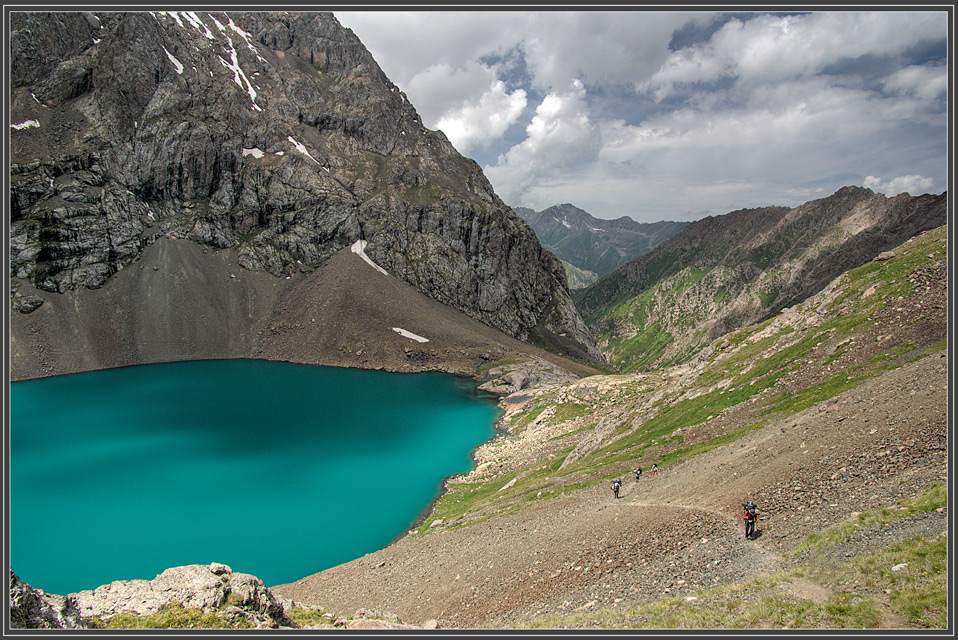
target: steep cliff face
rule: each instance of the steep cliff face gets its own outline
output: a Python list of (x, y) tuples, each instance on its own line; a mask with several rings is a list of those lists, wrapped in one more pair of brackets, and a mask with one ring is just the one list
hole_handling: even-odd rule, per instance
[(11, 278), (38, 290), (30, 296), (15, 294), (13, 304), (21, 313), (35, 310), (48, 295), (100, 287), (160, 238), (181, 239), (234, 253), (239, 266), (281, 277), (312, 270), (358, 240), (367, 240), (366, 254), (391, 274), (429, 296), (514, 337), (556, 336), (550, 346), (578, 358), (600, 361), (604, 358), (571, 302), (560, 262), (540, 246), (532, 230), (498, 198), (476, 163), (459, 155), (441, 132), (426, 130), (411, 103), (385, 76), (359, 40), (327, 13), (154, 12), (34, 13), (11, 13)]
[(641, 371), (687, 361), (709, 342), (722, 334), (766, 319), (822, 290), (832, 279), (923, 232), (947, 223), (947, 193), (914, 197), (905, 193), (891, 199), (861, 187), (845, 187), (827, 198), (811, 201), (795, 208), (776, 207), (742, 210), (693, 222), (650, 253), (623, 266), (575, 296), (576, 302), (612, 364), (625, 371)]

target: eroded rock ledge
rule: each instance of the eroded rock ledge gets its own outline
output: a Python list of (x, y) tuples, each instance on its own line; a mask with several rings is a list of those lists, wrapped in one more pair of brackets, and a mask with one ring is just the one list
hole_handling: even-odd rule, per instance
[(213, 563), (209, 565), (189, 565), (167, 569), (152, 580), (137, 579), (120, 581), (65, 596), (49, 594), (22, 581), (10, 570), (10, 593), (11, 629), (81, 629), (145, 627), (161, 626), (157, 616), (173, 611), (182, 620), (193, 614), (198, 620), (196, 627), (288, 629), (314, 628), (403, 629), (438, 628), (436, 621), (428, 621), (422, 626), (406, 625), (394, 614), (359, 609), (352, 618), (337, 618), (314, 607), (303, 606), (293, 601), (273, 594), (260, 579), (249, 574), (233, 572), (228, 565)]

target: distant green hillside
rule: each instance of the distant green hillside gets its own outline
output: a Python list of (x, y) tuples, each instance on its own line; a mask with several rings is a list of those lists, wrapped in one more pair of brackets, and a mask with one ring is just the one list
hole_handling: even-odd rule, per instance
[(599, 279), (596, 273), (578, 268), (568, 262), (562, 261), (563, 266), (565, 270), (570, 289), (583, 289), (593, 284)]
[(912, 197), (906, 193), (891, 199), (863, 188), (846, 187), (832, 196), (793, 208), (775, 207), (742, 210), (693, 222), (647, 255), (622, 266), (585, 290), (573, 292), (574, 300), (611, 364), (623, 372), (646, 371), (687, 361), (710, 341), (730, 331), (763, 320), (821, 290), (838, 275), (860, 265), (913, 236), (947, 222), (947, 194)]

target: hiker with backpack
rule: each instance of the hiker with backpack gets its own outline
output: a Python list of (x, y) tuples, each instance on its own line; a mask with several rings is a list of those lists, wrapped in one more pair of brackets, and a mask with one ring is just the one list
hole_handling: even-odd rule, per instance
[(621, 487), (621, 479), (615, 479), (612, 483), (612, 490), (614, 495), (614, 499), (617, 499), (619, 496), (619, 491)]
[(657, 463), (653, 463), (652, 468), (652, 476), (654, 477), (656, 476), (658, 472)]
[(642, 474), (642, 470), (641, 466), (640, 466), (636, 468), (635, 473), (635, 479), (637, 483), (639, 481)]
[(755, 530), (755, 523), (757, 519), (756, 506), (750, 499), (743, 505), (744, 511), (743, 517), (745, 521), (745, 538), (749, 539), (754, 536)]

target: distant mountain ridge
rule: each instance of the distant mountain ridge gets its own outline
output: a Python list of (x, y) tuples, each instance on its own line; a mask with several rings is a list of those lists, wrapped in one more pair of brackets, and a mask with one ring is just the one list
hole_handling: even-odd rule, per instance
[(647, 254), (620, 267), (590, 287), (573, 293), (574, 300), (611, 364), (623, 371), (646, 371), (687, 361), (706, 343), (730, 331), (763, 320), (821, 290), (835, 277), (872, 259), (916, 235), (947, 223), (947, 193), (914, 197), (904, 193), (891, 199), (862, 187), (845, 187), (828, 197), (794, 207), (772, 207), (745, 209), (698, 220)]
[(591, 272), (600, 277), (631, 260), (642, 256), (685, 227), (687, 223), (666, 221), (651, 223), (640, 223), (627, 216), (612, 220), (600, 219), (577, 207), (567, 203), (553, 206), (538, 212), (522, 207), (512, 209), (532, 227), (543, 246), (563, 261), (581, 270)]

